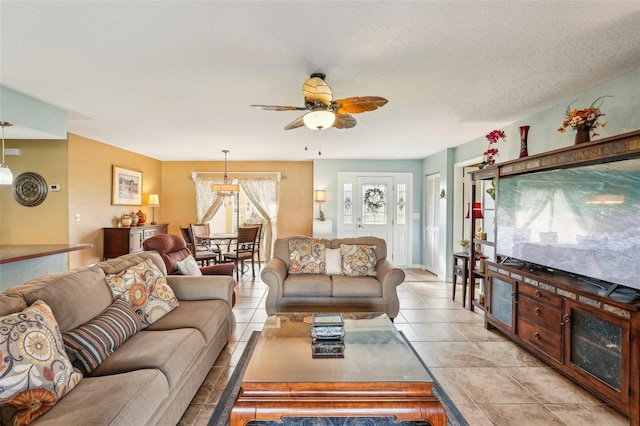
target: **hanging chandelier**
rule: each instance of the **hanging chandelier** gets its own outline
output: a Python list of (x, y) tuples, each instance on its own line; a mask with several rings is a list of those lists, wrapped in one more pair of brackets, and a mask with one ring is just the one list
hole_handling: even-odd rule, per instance
[(0, 164), (0, 185), (11, 185), (13, 181), (13, 174), (12, 172), (5, 162), (5, 148), (4, 133), (5, 127), (13, 126), (13, 124), (5, 121), (0, 121), (0, 125), (2, 128), (2, 161)]
[(239, 185), (229, 181), (227, 174), (227, 155), (230, 150), (222, 150), (225, 156), (224, 165), (224, 175), (222, 183), (214, 184), (210, 187), (212, 191), (217, 192), (218, 196), (224, 197), (233, 195), (239, 192)]

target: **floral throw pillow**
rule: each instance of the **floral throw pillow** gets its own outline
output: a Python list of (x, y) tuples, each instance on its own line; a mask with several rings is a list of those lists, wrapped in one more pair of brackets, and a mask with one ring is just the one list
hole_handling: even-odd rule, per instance
[(288, 272), (291, 274), (325, 274), (325, 253), (326, 243), (324, 239), (303, 238), (305, 239), (289, 239), (290, 262)]
[(177, 307), (179, 303), (172, 289), (167, 283), (166, 278), (153, 262), (149, 259), (119, 273), (107, 275), (106, 281), (111, 289), (115, 299), (121, 298), (130, 303), (145, 328), (152, 324)]
[(377, 259), (374, 251), (376, 247), (375, 245), (359, 245), (341, 244), (340, 248), (342, 256), (342, 271), (343, 275), (352, 276), (376, 276), (376, 269)]
[(26, 425), (49, 410), (83, 378), (82, 374), (74, 369), (65, 351), (58, 324), (49, 306), (43, 300), (38, 300), (23, 311), (0, 317), (0, 419), (3, 424)]

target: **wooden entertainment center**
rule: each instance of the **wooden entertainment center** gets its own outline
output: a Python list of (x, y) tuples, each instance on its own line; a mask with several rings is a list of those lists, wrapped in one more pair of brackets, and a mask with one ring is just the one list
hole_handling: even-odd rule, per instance
[[(470, 308), (476, 307), (485, 311), (485, 328), (497, 328), (508, 337), (564, 374), (629, 416), (631, 425), (640, 425), (640, 299), (622, 298), (614, 292), (610, 295), (578, 276), (535, 265), (498, 258), (487, 261), (483, 271), (479, 269), (479, 258), (484, 246), (495, 247), (497, 228), (485, 239), (476, 238), (476, 221), (472, 219), (470, 259), (477, 259), (469, 267)], [(484, 181), (496, 180), (496, 188), (501, 177), (630, 159), (640, 158), (640, 130), (613, 137), (560, 149), (495, 165), (471, 173), (471, 205), (475, 204), (478, 192), (475, 186)], [(484, 294), (476, 295), (475, 282), (480, 279), (485, 281)], [(496, 198), (498, 205), (500, 194), (496, 190)]]

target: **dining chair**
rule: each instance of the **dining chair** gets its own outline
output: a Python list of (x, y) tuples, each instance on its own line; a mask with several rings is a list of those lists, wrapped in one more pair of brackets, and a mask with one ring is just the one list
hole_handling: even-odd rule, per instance
[(193, 231), (193, 224), (188, 227), (180, 227), (183, 237), (187, 244), (187, 246), (191, 251), (194, 258), (204, 266), (210, 264), (211, 262), (215, 264), (219, 258), (220, 250), (213, 250), (209, 247), (198, 243)]
[(262, 224), (250, 223), (245, 223), (244, 227), (256, 227), (258, 228), (255, 241), (255, 255), (258, 262), (258, 269), (260, 269), (261, 263), (260, 252), (261, 244)]
[(255, 279), (255, 262), (256, 234), (259, 228), (255, 226), (251, 227), (242, 227), (238, 228), (238, 231), (236, 247), (234, 251), (225, 253), (223, 256), (225, 261), (230, 261), (234, 263), (236, 270), (236, 279), (239, 283), (240, 270), (244, 268), (244, 262), (251, 259), (252, 275)]

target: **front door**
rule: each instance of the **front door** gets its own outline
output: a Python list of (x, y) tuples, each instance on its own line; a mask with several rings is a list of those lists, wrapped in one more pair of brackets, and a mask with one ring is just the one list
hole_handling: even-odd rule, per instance
[(409, 173), (341, 172), (337, 175), (337, 232), (338, 239), (359, 236), (375, 236), (386, 240), (388, 258), (397, 266), (409, 266), (411, 261), (411, 238), (412, 184), (413, 175)]

